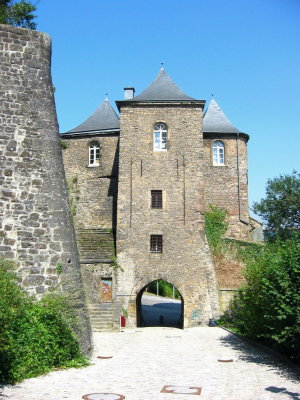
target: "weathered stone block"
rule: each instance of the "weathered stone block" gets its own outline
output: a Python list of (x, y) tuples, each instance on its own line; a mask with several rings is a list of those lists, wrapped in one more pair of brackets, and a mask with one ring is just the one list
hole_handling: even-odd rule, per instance
[(45, 277), (42, 275), (35, 274), (33, 275), (29, 275), (24, 278), (22, 282), (22, 285), (26, 287), (34, 287), (39, 286), (45, 283)]

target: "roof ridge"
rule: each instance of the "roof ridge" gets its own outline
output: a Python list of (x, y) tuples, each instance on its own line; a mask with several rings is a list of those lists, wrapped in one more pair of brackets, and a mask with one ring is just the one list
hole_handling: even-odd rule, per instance
[(65, 133), (85, 132), (112, 129), (120, 129), (120, 124), (119, 117), (109, 101), (107, 95), (106, 95), (105, 99), (100, 105), (86, 120), (76, 127)]
[(185, 100), (196, 100), (183, 92), (174, 82), (170, 77), (162, 66), (160, 69), (158, 74), (152, 83), (143, 91), (137, 96), (131, 99), (126, 100), (131, 102), (140, 101), (157, 101), (168, 100), (172, 101)]

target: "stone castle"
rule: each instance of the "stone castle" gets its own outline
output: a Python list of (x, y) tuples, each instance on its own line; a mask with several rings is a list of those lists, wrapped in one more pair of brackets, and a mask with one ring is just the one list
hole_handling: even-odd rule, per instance
[[(120, 310), (127, 309), (129, 326), (142, 325), (141, 297), (146, 287), (155, 280), (162, 279), (177, 287), (182, 297), (182, 313), (181, 326), (186, 327), (208, 323), (209, 319), (217, 316), (219, 311), (215, 274), (211, 256), (204, 233), (204, 211), (212, 204), (226, 209), (229, 213), (229, 237), (251, 241), (258, 224), (248, 214), (247, 152), (248, 135), (240, 131), (231, 124), (213, 98), (204, 114), (205, 101), (192, 98), (183, 92), (171, 79), (163, 67), (152, 84), (135, 98), (135, 88), (125, 87), (124, 100), (116, 102), (120, 114), (119, 118), (107, 98), (89, 118), (77, 127), (63, 134), (63, 156), (78, 244), (84, 285), (93, 326), (101, 328), (100, 315), (109, 315), (102, 323), (112, 328), (117, 326)], [(114, 253), (114, 240), (116, 247), (117, 263), (111, 268), (111, 259)]]
[(152, 84), (138, 96), (134, 96), (134, 88), (126, 88), (124, 100), (116, 101), (120, 116), (115, 113), (107, 98), (88, 119), (79, 126), (59, 136), (50, 70), (51, 46), (49, 37), (43, 33), (0, 25), (1, 71), (0, 91), (2, 98), (0, 109), (1, 124), (0, 147), (1, 170), (0, 175), (0, 256), (16, 260), (20, 284), (38, 297), (48, 290), (58, 288), (70, 294), (81, 323), (80, 341), (82, 349), (87, 352), (90, 346), (90, 320), (94, 329), (118, 329), (121, 311), (128, 313), (128, 327), (141, 326), (143, 320), (141, 302), (143, 292), (151, 282), (162, 279), (175, 286), (182, 297), (180, 327), (186, 327), (204, 324), (219, 314), (218, 295), (214, 265), (204, 232), (204, 211), (212, 204), (225, 208), (229, 213), (228, 237), (252, 241), (260, 225), (249, 217), (247, 178), (247, 142), (250, 137), (233, 126), (213, 99), (204, 113), (205, 101), (192, 98), (179, 89), (162, 68)]

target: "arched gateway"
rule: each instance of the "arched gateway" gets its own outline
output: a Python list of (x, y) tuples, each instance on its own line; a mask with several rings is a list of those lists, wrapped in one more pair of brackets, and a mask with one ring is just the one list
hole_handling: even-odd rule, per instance
[(146, 285), (138, 294), (136, 298), (136, 311), (137, 327), (164, 326), (179, 328), (183, 328), (184, 305), (184, 301), (180, 293), (174, 286), (167, 282), (162, 280), (156, 280)]

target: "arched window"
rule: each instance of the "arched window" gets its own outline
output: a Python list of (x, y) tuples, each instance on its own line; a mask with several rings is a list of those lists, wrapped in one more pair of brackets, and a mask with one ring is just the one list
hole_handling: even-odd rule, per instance
[(98, 142), (94, 141), (90, 143), (89, 148), (89, 166), (97, 166), (99, 165), (100, 153), (100, 146)]
[(167, 149), (168, 129), (166, 124), (162, 123), (156, 123), (154, 127), (153, 136), (153, 150), (156, 151), (166, 151)]
[(224, 143), (221, 141), (215, 141), (213, 144), (212, 148), (213, 152), (213, 165), (224, 165), (225, 163), (225, 152)]

